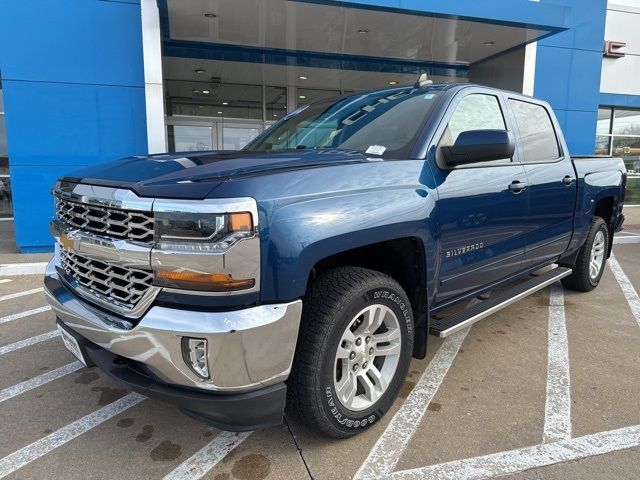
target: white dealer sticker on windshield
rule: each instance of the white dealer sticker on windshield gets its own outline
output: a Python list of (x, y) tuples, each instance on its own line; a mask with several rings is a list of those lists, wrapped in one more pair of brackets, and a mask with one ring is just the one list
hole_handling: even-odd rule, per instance
[(373, 145), (369, 146), (365, 153), (368, 154), (382, 155), (386, 150), (386, 147), (378, 145)]

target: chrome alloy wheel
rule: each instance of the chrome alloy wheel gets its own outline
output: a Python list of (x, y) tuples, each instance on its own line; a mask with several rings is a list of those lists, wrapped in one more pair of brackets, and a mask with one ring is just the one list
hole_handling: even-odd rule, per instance
[(401, 349), (401, 332), (398, 318), (394, 312), (385, 305), (373, 304), (360, 311), (351, 321), (344, 332), (338, 345), (335, 357), (334, 387), (336, 395), (343, 406), (353, 411), (360, 411), (371, 407), (386, 391), (395, 374), (399, 361)]
[(589, 268), (590, 280), (596, 280), (602, 268), (604, 262), (605, 250), (605, 237), (603, 232), (600, 229), (595, 235), (591, 251)]

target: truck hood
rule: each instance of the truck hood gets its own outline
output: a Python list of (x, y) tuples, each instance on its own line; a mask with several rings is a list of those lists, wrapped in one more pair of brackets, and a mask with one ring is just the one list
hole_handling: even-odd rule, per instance
[(73, 172), (63, 179), (73, 182), (129, 189), (143, 197), (203, 199), (222, 182), (232, 179), (294, 170), (373, 161), (380, 161), (380, 159), (369, 159), (356, 150), (290, 150), (278, 152), (232, 151), (192, 152), (130, 157), (97, 165)]

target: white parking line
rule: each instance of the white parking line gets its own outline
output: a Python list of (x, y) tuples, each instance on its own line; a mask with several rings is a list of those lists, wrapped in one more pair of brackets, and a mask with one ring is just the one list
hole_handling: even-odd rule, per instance
[(26, 263), (4, 264), (0, 264), (0, 276), (8, 276), (31, 275), (39, 275), (44, 274), (47, 262), (38, 262), (34, 263)]
[(39, 343), (58, 336), (60, 331), (54, 330), (38, 335), (10, 344), (0, 347), (0, 356), (14, 351), (20, 349)]
[(0, 460), (0, 479), (5, 477), (33, 461), (43, 456), (93, 428), (141, 402), (145, 397), (136, 393), (131, 393), (116, 401), (75, 421), (39, 440), (22, 448)]
[(565, 318), (563, 289), (560, 283), (556, 283), (551, 286), (549, 302), (548, 341), (548, 361), (545, 416), (544, 427), (543, 443), (547, 443), (562, 440), (567, 440), (571, 438), (570, 387), (570, 380), (567, 332)]
[(82, 363), (76, 361), (55, 369), (33, 378), (7, 388), (0, 390), (0, 403), (38, 387), (74, 372), (84, 367)]
[(614, 237), (613, 244), (636, 244), (640, 243), (640, 236), (634, 236), (618, 236)]
[(22, 312), (6, 316), (0, 318), (0, 324), (1, 324), (15, 320), (40, 313), (51, 310), (51, 306), (45, 306)]
[(519, 449), (460, 460), (403, 471), (393, 473), (389, 478), (407, 480), (411, 479), (450, 480), (475, 480), (486, 479), (519, 472), (531, 469), (608, 453), (640, 446), (640, 425), (632, 426), (552, 443), (547, 443)]
[(6, 295), (0, 296), (0, 301), (3, 301), (12, 299), (44, 291), (42, 287), (38, 288), (33, 289)]
[(222, 431), (209, 443), (165, 476), (163, 480), (199, 479), (208, 472), (221, 460), (230, 452), (244, 441), (252, 432), (230, 432)]
[(360, 468), (353, 478), (360, 479), (374, 477), (389, 476), (397, 464), (403, 452), (416, 430), (429, 405), (439, 388), (470, 328), (466, 328), (449, 337), (445, 340), (423, 373), (419, 381), (379, 438)]
[(640, 298), (632, 284), (613, 254), (612, 254), (608, 261), (610, 267), (616, 280), (620, 286), (635, 318), (640, 327)]

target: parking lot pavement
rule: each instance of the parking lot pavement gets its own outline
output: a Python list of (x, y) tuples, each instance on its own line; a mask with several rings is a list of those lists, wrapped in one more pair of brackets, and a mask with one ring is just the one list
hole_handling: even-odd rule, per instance
[[(640, 243), (615, 244), (613, 257), (597, 290), (586, 294), (564, 291), (556, 284), (446, 339), (430, 338), (428, 358), (413, 361), (400, 397), (385, 418), (359, 437), (340, 441), (328, 440), (306, 429), (298, 418), (288, 418), (283, 426), (242, 434), (221, 432), (184, 416), (174, 407), (130, 392), (95, 368), (81, 368), (56, 335), (53, 314), (47, 307), (39, 274), (0, 276), (0, 478), (204, 478), (218, 480), (242, 479), (429, 478), (460, 479), (503, 477), (517, 479), (633, 479), (640, 473), (640, 297)], [(0, 264), (13, 264), (8, 271), (15, 273), (19, 263), (42, 263), (48, 256), (1, 255)]]

